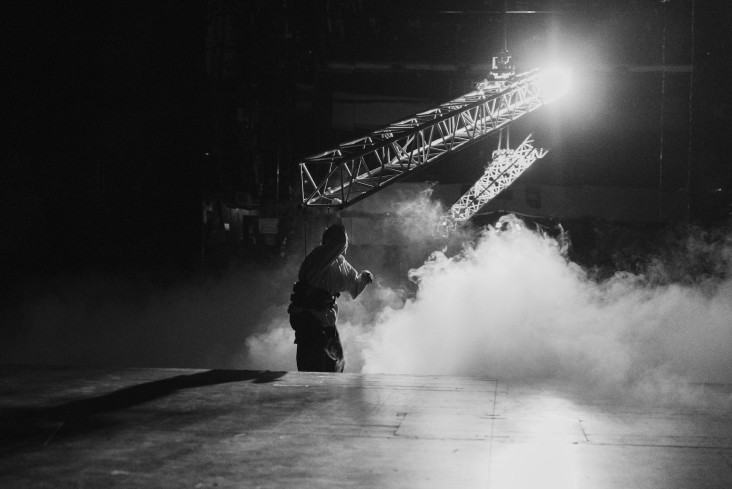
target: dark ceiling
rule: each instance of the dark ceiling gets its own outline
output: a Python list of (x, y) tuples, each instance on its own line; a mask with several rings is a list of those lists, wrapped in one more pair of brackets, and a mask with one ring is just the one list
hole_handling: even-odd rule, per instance
[[(578, 78), (572, 103), (526, 120), (539, 143), (553, 147), (553, 160), (526, 177), (555, 184), (596, 184), (639, 187), (691, 188), (700, 196), (731, 183), (725, 139), (730, 133), (729, 3), (722, 1), (466, 1), (266, 0), (126, 2), (46, 2), (4, 1), (0, 11), (5, 66), (3, 100), (5, 122), (1, 186), (3, 211), (9, 218), (2, 246), (2, 256), (48, 257), (71, 264), (119, 255), (120, 241), (130, 241), (127, 253), (151, 262), (194, 263), (200, 253), (200, 203), (203, 196), (245, 192), (259, 198), (265, 208), (274, 200), (295, 198), (298, 159), (336, 144), (358, 132), (374, 128), (355, 125), (349, 132), (332, 126), (333, 92), (412, 97), (439, 103), (458, 95), (475, 80), (475, 70), (507, 46), (520, 70), (559, 60), (571, 64)], [(459, 159), (442, 178), (471, 179), (471, 158)], [(450, 71), (404, 69), (407, 64), (452, 65)], [(334, 64), (355, 66), (348, 72), (331, 69)], [(388, 64), (388, 70), (367, 67)]]

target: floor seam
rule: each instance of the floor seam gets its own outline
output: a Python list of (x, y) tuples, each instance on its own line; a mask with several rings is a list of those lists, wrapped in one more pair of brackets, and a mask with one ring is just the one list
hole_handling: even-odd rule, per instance
[(488, 458), (487, 481), (487, 485), (489, 488), (491, 479), (492, 461), (492, 453), (494, 434), (494, 430), (496, 409), (498, 389), (498, 381), (495, 381), (495, 386), (493, 399), (493, 403), (491, 411), (491, 417), (489, 434), (488, 443)]
[(578, 419), (579, 426), (583, 436), (584, 436), (586, 444), (587, 443), (591, 442), (590, 441), (588, 436), (584, 428), (583, 423), (581, 419)]

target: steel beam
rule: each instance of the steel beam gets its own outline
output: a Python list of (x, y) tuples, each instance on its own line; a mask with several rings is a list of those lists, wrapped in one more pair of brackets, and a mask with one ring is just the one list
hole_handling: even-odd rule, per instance
[(443, 217), (442, 222), (448, 229), (454, 229), (459, 224), (468, 220), (488, 202), (509, 186), (530, 166), (538, 159), (542, 158), (547, 154), (546, 150), (533, 148), (533, 141), (530, 134), (516, 150), (506, 149), (500, 149), (494, 152), (492, 161), (487, 165), (484, 175), (457, 201)]
[(369, 196), (387, 186), (463, 147), (492, 135), (524, 115), (535, 110), (548, 101), (543, 95), (540, 84), (541, 71), (534, 70), (501, 81), (481, 83), (476, 90), (432, 109), (375, 130), (360, 138), (343, 143), (337, 147), (306, 158), (300, 163), (302, 204), (308, 207), (337, 207), (343, 209)]

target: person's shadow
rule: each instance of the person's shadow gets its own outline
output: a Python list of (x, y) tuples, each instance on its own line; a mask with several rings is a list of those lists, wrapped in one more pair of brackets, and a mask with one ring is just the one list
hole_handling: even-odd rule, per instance
[(212, 370), (188, 375), (182, 375), (144, 383), (120, 389), (110, 393), (94, 397), (76, 400), (49, 407), (25, 407), (0, 409), (0, 454), (12, 452), (46, 445), (66, 427), (63, 436), (91, 431), (101, 424), (94, 421), (94, 415), (121, 410), (170, 395), (180, 390), (233, 382), (250, 381), (257, 383), (265, 383), (272, 382), (284, 376), (286, 372), (231, 370)]

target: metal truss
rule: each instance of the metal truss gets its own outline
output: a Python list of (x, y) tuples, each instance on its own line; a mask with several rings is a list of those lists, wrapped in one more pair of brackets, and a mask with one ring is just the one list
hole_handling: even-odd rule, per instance
[(378, 129), (363, 137), (341, 144), (336, 148), (309, 157), (300, 162), (302, 202), (305, 207), (336, 207), (343, 209), (377, 192), (381, 189), (465, 146), (496, 133), (514, 121), (548, 102), (540, 86), (541, 70), (534, 70), (503, 80), (483, 82), (472, 92), (427, 111)]
[(454, 229), (460, 223), (468, 220), (489, 201), (510, 185), (530, 166), (538, 159), (543, 157), (547, 154), (546, 150), (533, 148), (533, 141), (530, 134), (515, 150), (507, 149), (499, 149), (493, 152), (493, 159), (487, 166), (484, 174), (450, 209), (443, 217), (442, 224), (449, 229)]

